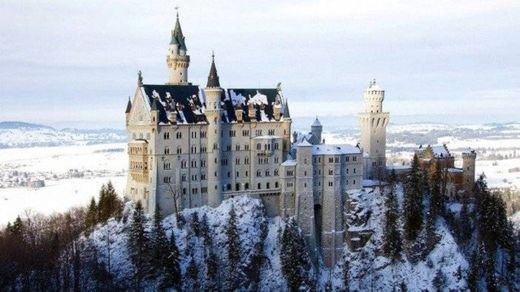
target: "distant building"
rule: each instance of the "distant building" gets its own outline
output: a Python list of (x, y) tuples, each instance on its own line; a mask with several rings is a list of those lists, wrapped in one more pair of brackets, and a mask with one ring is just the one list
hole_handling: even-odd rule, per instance
[(365, 93), (366, 110), (360, 117), (362, 125), (362, 148), (351, 145), (327, 145), (322, 138), (322, 126), (317, 117), (311, 127), (309, 134), (295, 135), (291, 144), (291, 120), (288, 101), (284, 97), (280, 88), (222, 88), (213, 55), (207, 83), (204, 88), (192, 84), (188, 78), (190, 59), (178, 16), (172, 33), (166, 61), (170, 76), (166, 84), (146, 84), (139, 72), (136, 91), (126, 108), (126, 126), (128, 137), (129, 170), (126, 191), (128, 199), (142, 202), (146, 212), (153, 213), (157, 207), (166, 215), (182, 209), (208, 205), (216, 208), (224, 199), (236, 196), (248, 195), (261, 199), (269, 216), (295, 217), (313, 251), (320, 251), (326, 266), (332, 266), (342, 255), (345, 237), (344, 207), (349, 191), (362, 188), (364, 173), (370, 178), (378, 177), (385, 164), (385, 137), (388, 114), (381, 111), (384, 93), (373, 81)]
[(472, 150), (469, 150), (462, 153), (462, 168), (455, 168), (455, 157), (451, 154), (446, 145), (429, 145), (425, 147), (421, 146), (414, 153), (418, 156), (420, 168), (431, 174), (438, 166), (440, 169), (442, 174), (446, 176), (446, 185), (445, 194), (451, 198), (460, 198), (462, 195), (471, 193), (473, 190), (475, 179), (476, 151)]

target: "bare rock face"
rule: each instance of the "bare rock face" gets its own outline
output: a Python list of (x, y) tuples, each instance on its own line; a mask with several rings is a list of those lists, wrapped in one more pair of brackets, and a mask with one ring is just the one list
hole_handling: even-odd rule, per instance
[(364, 205), (360, 200), (361, 196), (350, 196), (347, 201), (345, 208), (346, 208), (346, 230), (347, 228), (346, 237), (346, 241), (351, 250), (354, 251), (358, 250), (365, 246), (372, 236), (375, 231), (369, 226), (368, 222), (371, 217), (372, 213), (371, 209)]

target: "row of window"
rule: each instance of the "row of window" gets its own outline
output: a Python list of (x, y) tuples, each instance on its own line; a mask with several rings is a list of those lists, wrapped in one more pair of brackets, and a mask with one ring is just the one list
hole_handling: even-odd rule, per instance
[[(340, 157), (329, 157), (328, 160), (329, 163), (340, 163)], [(349, 162), (351, 160), (354, 162), (358, 161), (357, 160), (357, 156), (352, 156), (352, 160), (351, 157), (351, 156), (345, 156), (344, 160), (345, 162)], [(319, 156), (313, 158), (314, 163), (321, 163), (321, 157)]]
[[(194, 154), (197, 153), (206, 153), (208, 149), (204, 146), (200, 147), (200, 152), (197, 152), (198, 149), (197, 146), (191, 146), (190, 151), (190, 153)], [(181, 146), (178, 146), (176, 150), (176, 154), (183, 154), (184, 152)], [(165, 156), (170, 154), (170, 150), (169, 146), (164, 148), (164, 152)], [(264, 144), (264, 150), (269, 151), (271, 150), (271, 144)], [(249, 151), (250, 147), (248, 143), (243, 146), (243, 151)], [(240, 144), (236, 144), (235, 147), (235, 151), (241, 151), (242, 149)], [(274, 151), (279, 149), (279, 144), (275, 143), (273, 147)], [(258, 142), (257, 146), (257, 150), (262, 150), (262, 144)], [(226, 147), (226, 151), (232, 151), (231, 145), (227, 145)], [(219, 145), (215, 144), (213, 146), (213, 150), (217, 150)]]
[[(263, 135), (263, 131), (262, 129), (259, 129), (255, 130), (255, 135), (257, 136), (261, 136)], [(275, 129), (268, 129), (267, 131), (268, 135), (274, 136), (276, 133)], [(248, 130), (242, 130), (242, 136), (246, 137), (250, 136), (250, 131)], [(164, 140), (169, 140), (170, 138), (170, 132), (164, 132), (163, 136)], [(236, 130), (229, 130), (229, 134), (228, 132), (229, 137), (236, 137)], [(175, 134), (175, 138), (178, 139), (182, 139), (182, 132), (176, 132)], [(207, 136), (207, 132), (205, 131), (201, 131), (200, 134), (200, 138), (206, 138)], [(191, 131), (191, 138), (196, 139), (197, 137), (197, 132), (193, 131), (192, 133)], [(150, 138), (150, 134), (148, 132), (147, 136), (149, 140)], [(138, 136), (140, 136), (141, 140), (143, 135), (142, 133)], [(284, 131), (284, 135), (285, 135), (287, 131), (285, 129)], [(221, 136), (223, 136), (223, 131), (221, 131)], [(134, 140), (136, 137), (134, 133), (134, 135)]]

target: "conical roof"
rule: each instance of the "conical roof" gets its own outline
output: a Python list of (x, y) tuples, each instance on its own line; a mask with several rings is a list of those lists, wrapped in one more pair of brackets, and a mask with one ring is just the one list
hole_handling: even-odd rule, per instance
[(130, 97), (129, 97), (127, 105), (125, 112), (126, 113), (130, 113), (132, 105), (131, 104)]
[(212, 61), (208, 78), (207, 86), (205, 87), (220, 87), (219, 78), (214, 60), (214, 54), (212, 54)]
[(185, 38), (182, 31), (180, 23), (178, 13), (177, 15), (176, 22), (174, 30), (172, 32), (170, 44), (173, 45), (178, 45), (180, 49), (185, 51), (187, 50), (185, 42)]

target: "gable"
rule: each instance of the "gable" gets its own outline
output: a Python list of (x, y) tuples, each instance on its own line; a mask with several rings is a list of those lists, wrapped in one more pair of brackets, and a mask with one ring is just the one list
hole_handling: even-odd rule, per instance
[(129, 125), (149, 125), (151, 121), (150, 108), (139, 86), (135, 93), (133, 100), (129, 118)]

